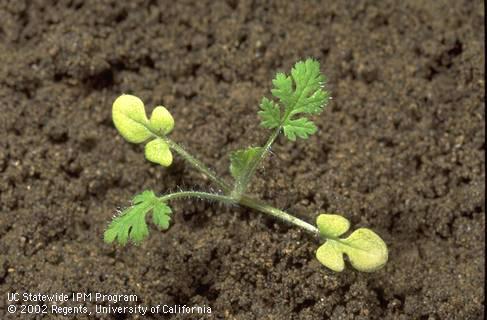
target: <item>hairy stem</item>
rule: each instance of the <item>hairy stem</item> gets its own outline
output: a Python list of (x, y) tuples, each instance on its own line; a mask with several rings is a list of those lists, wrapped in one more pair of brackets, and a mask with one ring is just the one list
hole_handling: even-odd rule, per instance
[(219, 201), (225, 203), (233, 204), (235, 203), (234, 199), (228, 196), (217, 194), (204, 192), (194, 191), (181, 191), (162, 196), (158, 198), (160, 201), (164, 202), (177, 199), (186, 198), (195, 198), (207, 200), (212, 201)]
[(270, 150), (273, 143), (276, 139), (281, 131), (281, 127), (279, 125), (268, 139), (266, 143), (263, 147), (258, 157), (252, 163), (247, 171), (238, 182), (237, 180), (232, 194), (234, 197), (239, 198), (244, 194), (251, 180), (255, 173), (255, 172), (259, 165), (268, 153)]
[(168, 144), (170, 148), (176, 152), (198, 170), (205, 174), (208, 178), (218, 185), (223, 191), (228, 192), (232, 189), (224, 180), (220, 178), (210, 169), (202, 162), (190, 154), (178, 144), (166, 136), (158, 136), (161, 138)]
[(315, 237), (319, 237), (319, 232), (316, 227), (290, 214), (269, 205), (261, 201), (248, 196), (244, 196), (237, 200), (232, 197), (218, 194), (195, 191), (181, 191), (159, 197), (158, 199), (163, 202), (185, 198), (196, 198), (211, 201), (218, 201), (229, 204), (238, 204), (250, 208), (292, 224), (297, 226), (303, 229)]
[(248, 196), (244, 196), (240, 199), (239, 203), (250, 208), (254, 209), (277, 218), (279, 219), (297, 226), (303, 229), (315, 237), (319, 237), (319, 230), (313, 225), (290, 214), (286, 212), (271, 206), (259, 200), (252, 198)]
[(207, 167), (204, 163), (193, 156), (177, 143), (165, 135), (162, 134), (153, 130), (145, 123), (137, 122), (147, 128), (152, 134), (155, 138), (159, 138), (165, 141), (169, 146), (172, 149), (176, 152), (198, 170), (203, 173), (211, 180), (215, 183), (223, 190), (226, 192), (230, 192), (232, 189), (230, 185), (229, 185), (215, 174), (211, 169)]
[[(174, 193), (159, 197), (159, 201), (167, 201), (184, 198), (197, 198), (212, 201), (218, 201), (231, 204), (239, 204), (269, 215), (297, 226), (303, 229), (314, 236), (319, 238), (319, 232), (317, 228), (311, 224), (279, 209), (273, 207), (261, 201), (244, 194), (246, 188), (259, 164), (270, 150), (272, 144), (280, 133), (281, 127), (278, 127), (269, 138), (264, 146), (259, 158), (255, 160), (242, 181), (236, 183), (237, 189), (232, 192), (231, 196), (195, 191), (183, 191)], [(190, 154), (178, 144), (166, 136), (157, 136), (161, 138), (176, 152), (197, 169), (203, 173), (220, 187), (226, 194), (232, 191), (231, 187), (203, 163)]]

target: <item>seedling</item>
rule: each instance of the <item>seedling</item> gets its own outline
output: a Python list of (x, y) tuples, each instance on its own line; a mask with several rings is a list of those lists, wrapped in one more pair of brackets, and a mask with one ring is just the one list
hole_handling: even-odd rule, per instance
[(230, 172), (234, 180), (231, 185), (218, 176), (202, 162), (189, 153), (168, 136), (174, 127), (174, 119), (165, 107), (159, 106), (154, 109), (149, 120), (147, 118), (143, 102), (137, 97), (130, 95), (122, 95), (115, 100), (112, 111), (113, 121), (120, 134), (129, 142), (140, 144), (145, 142), (145, 157), (150, 161), (166, 167), (171, 165), (173, 158), (172, 152), (176, 153), (209, 178), (221, 191), (217, 193), (198, 191), (180, 191), (159, 196), (152, 191), (145, 191), (135, 196), (130, 206), (113, 219), (104, 234), (104, 240), (108, 243), (117, 242), (124, 245), (130, 240), (136, 244), (145, 239), (149, 233), (145, 215), (152, 211), (152, 222), (162, 230), (167, 230), (171, 223), (172, 211), (168, 203), (174, 200), (185, 198), (196, 198), (244, 206), (274, 217), (301, 228), (322, 243), (315, 253), (318, 261), (330, 269), (339, 272), (345, 268), (343, 254), (347, 255), (352, 266), (359, 271), (370, 272), (377, 270), (384, 266), (388, 258), (387, 246), (377, 234), (366, 228), (358, 229), (345, 238), (341, 238), (350, 228), (349, 220), (339, 215), (324, 213), (317, 215), (316, 226), (268, 204), (247, 193), (248, 187), (257, 169), (270, 150), (273, 143), (282, 132), (289, 140), (306, 139), (317, 132), (317, 126), (307, 117), (322, 112), (330, 99), (329, 94), (324, 88), (325, 78), (320, 72), (320, 64), (312, 58), (296, 63), (290, 74), (278, 73), (273, 81), (272, 95), (274, 99), (262, 98), (259, 114), (262, 127), (273, 130), (263, 147), (251, 147), (235, 151), (230, 156)]

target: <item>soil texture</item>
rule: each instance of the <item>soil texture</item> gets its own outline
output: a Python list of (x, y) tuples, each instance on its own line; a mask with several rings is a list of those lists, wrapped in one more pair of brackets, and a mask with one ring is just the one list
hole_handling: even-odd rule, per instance
[[(484, 8), (481, 1), (237, 1), (81, 0), (59, 1), (1, 0), (0, 5), (0, 309), (1, 319), (388, 319), (484, 319), (485, 182), (485, 77)], [(288, 72), (297, 60), (312, 56), (320, 61), (334, 100), (315, 121), (320, 131), (306, 141), (290, 142), (281, 137), (272, 148), (273, 153), (253, 181), (251, 193), (312, 223), (319, 212), (338, 212), (350, 219), (354, 229), (365, 225), (380, 234), (390, 248), (388, 265), (377, 273), (359, 273), (348, 267), (342, 274), (329, 271), (313, 257), (318, 244), (301, 231), (248, 209), (188, 200), (173, 203), (174, 225), (165, 233), (151, 226), (150, 238), (138, 246), (120, 247), (103, 243), (101, 235), (118, 208), (127, 206), (132, 196), (148, 188), (159, 194), (176, 189), (212, 190), (211, 182), (178, 157), (168, 170), (145, 161), (142, 147), (126, 143), (111, 122), (111, 104), (120, 93), (132, 93), (142, 98), (149, 109), (162, 103), (172, 112), (177, 124), (171, 136), (228, 180), (229, 152), (248, 145), (263, 145), (269, 132), (260, 127), (256, 113), (262, 96), (270, 97), (271, 81), (277, 71)], [(8, 292), (136, 294), (141, 305), (207, 305), (212, 313), (204, 315), (170, 314), (162, 315), (118, 314), (77, 315), (8, 313)], [(114, 306), (131, 306), (126, 301)]]

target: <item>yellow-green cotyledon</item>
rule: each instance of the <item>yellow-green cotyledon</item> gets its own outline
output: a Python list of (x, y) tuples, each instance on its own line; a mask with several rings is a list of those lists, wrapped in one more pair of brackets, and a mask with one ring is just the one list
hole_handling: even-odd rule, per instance
[(152, 138), (145, 146), (145, 157), (150, 161), (166, 167), (172, 164), (173, 158), (169, 147), (167, 143), (163, 138), (173, 130), (174, 126), (174, 120), (172, 116), (166, 108), (162, 106), (157, 106), (153, 111), (149, 120), (147, 118), (143, 101), (139, 98), (133, 95), (123, 94), (114, 101), (112, 108), (112, 116), (115, 126), (124, 139), (129, 142), (138, 144), (146, 141)]

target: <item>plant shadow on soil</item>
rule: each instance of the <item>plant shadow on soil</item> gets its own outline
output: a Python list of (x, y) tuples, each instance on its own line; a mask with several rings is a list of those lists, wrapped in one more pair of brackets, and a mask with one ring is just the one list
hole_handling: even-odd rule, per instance
[[(92, 292), (136, 294), (144, 305), (170, 304), (209, 305), (212, 309), (211, 319), (483, 319), (485, 226), (484, 21), (482, 3), (467, 1), (354, 2), (338, 1), (324, 5), (319, 2), (195, 1), (92, 1), (16, 1), (0, 3), (0, 258), (0, 294), (5, 298), (8, 292)], [(116, 247), (102, 243), (102, 233), (118, 206), (126, 206), (133, 195), (147, 188), (160, 193), (181, 188), (209, 190), (211, 183), (179, 159), (167, 170), (145, 162), (142, 147), (128, 144), (119, 137), (111, 122), (111, 103), (121, 92), (139, 95), (149, 108), (162, 103), (172, 111), (177, 123), (172, 137), (229, 179), (227, 154), (240, 147), (264, 143), (268, 132), (259, 127), (256, 113), (261, 96), (268, 95), (276, 71), (288, 71), (295, 61), (309, 56), (320, 60), (334, 100), (316, 120), (320, 132), (305, 142), (276, 141), (272, 155), (253, 182), (252, 193), (311, 222), (320, 211), (339, 212), (351, 220), (353, 227), (368, 226), (382, 236), (390, 248), (390, 261), (383, 270), (368, 275), (350, 269), (338, 274), (325, 269), (313, 257), (318, 245), (298, 230), (245, 209), (195, 201), (174, 203), (174, 225), (164, 234), (151, 227), (151, 237), (139, 246)], [(108, 319), (132, 319), (136, 315), (100, 315)], [(192, 318), (175, 313), (170, 319)], [(2, 314), (8, 303), (2, 299)]]

